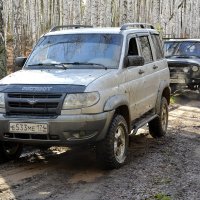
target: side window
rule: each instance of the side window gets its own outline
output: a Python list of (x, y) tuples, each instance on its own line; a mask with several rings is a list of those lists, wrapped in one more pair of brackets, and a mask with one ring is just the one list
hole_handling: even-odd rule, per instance
[(149, 63), (153, 61), (153, 58), (150, 45), (149, 41), (148, 36), (140, 36), (139, 39), (141, 45), (141, 49), (143, 57), (144, 57), (145, 63)]
[(129, 42), (128, 56), (129, 55), (138, 55), (138, 50), (136, 40), (136, 38), (131, 38)]
[(162, 47), (161, 42), (159, 35), (155, 34), (153, 34), (151, 35), (155, 50), (156, 55), (156, 59), (158, 60), (163, 58), (164, 56)]

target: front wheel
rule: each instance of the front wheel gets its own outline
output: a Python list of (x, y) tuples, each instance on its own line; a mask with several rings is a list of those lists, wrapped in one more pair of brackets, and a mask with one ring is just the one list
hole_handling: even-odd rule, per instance
[(112, 121), (106, 137), (103, 141), (99, 142), (96, 146), (96, 151), (97, 159), (103, 168), (108, 169), (112, 169), (121, 167), (125, 162), (127, 156), (128, 144), (128, 128), (127, 123), (123, 116), (119, 115), (115, 115)]
[(21, 154), (23, 149), (23, 145), (17, 143), (7, 142), (0, 142), (0, 163), (12, 160), (19, 158)]
[(159, 116), (154, 119), (153, 120), (149, 122), (149, 131), (152, 137), (156, 138), (161, 137), (165, 135), (167, 131), (168, 121), (168, 103), (165, 97), (162, 97), (160, 107), (160, 111)]

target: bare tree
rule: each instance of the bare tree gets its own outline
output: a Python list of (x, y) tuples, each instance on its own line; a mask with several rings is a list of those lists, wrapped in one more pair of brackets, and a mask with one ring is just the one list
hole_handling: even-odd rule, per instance
[[(22, 28), (21, 24), (22, 22), (21, 13), (22, 15), (21, 8), (22, 8), (21, 5), (21, 1), (19, 0), (14, 0), (12, 1), (13, 5), (12, 9), (13, 19), (13, 48), (14, 58), (15, 58), (21, 55), (22, 51), (21, 50), (22, 45), (21, 47), (22, 39), (21, 41), (22, 33)], [(13, 63), (14, 65), (15, 67), (15, 63)]]
[(4, 1), (0, 0), (0, 78), (3, 78), (6, 74), (6, 50), (5, 46), (4, 31), (4, 24), (2, 15), (3, 9), (3, 2)]
[(27, 46), (30, 48), (42, 34), (48, 31), (52, 26), (68, 24), (86, 24), (96, 26), (119, 26), (124, 23), (129, 22), (141, 22), (152, 23), (162, 33), (177, 37), (183, 37), (200, 38), (200, 20), (199, 16), (200, 12), (200, 0), (140, 0), (62, 0), (39, 0), (41, 1), (33, 0), (1, 0), (4, 5), (4, 14), (3, 16), (5, 24), (5, 38), (8, 36), (14, 44), (14, 57), (18, 56), (21, 54), (28, 54)]

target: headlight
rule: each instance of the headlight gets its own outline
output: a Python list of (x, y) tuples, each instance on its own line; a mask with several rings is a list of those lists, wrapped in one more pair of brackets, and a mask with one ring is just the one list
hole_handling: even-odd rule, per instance
[(189, 67), (184, 67), (183, 70), (186, 74), (187, 73), (189, 72)]
[(87, 107), (94, 105), (98, 102), (100, 97), (98, 92), (93, 92), (89, 93), (83, 93), (71, 94), (67, 94), (67, 96), (65, 98), (63, 105), (63, 109), (75, 109)]
[(192, 71), (197, 72), (199, 70), (198, 66), (192, 66)]
[(5, 108), (5, 97), (4, 93), (0, 93), (0, 108)]

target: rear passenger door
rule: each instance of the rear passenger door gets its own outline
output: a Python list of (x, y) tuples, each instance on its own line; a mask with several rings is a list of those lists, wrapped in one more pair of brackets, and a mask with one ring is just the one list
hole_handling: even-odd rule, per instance
[(156, 73), (157, 79), (157, 92), (159, 88), (159, 84), (162, 83), (160, 82), (166, 80), (166, 71), (167, 61), (164, 56), (163, 48), (163, 44), (162, 43), (159, 35), (154, 33), (151, 33), (151, 37), (154, 48), (153, 47), (154, 61), (153, 73)]
[(140, 50), (140, 55), (144, 57), (145, 63), (143, 67), (143, 79), (142, 92), (144, 92), (143, 99), (141, 99), (141, 104), (142, 108), (141, 109), (143, 112), (144, 113), (150, 110), (155, 107), (155, 104), (157, 96), (157, 92), (159, 80), (158, 76), (155, 74), (155, 70), (159, 67), (154, 63), (154, 55), (152, 50), (153, 48), (152, 44), (153, 44), (150, 36), (149, 33), (143, 33), (137, 35), (137, 39), (139, 44)]

